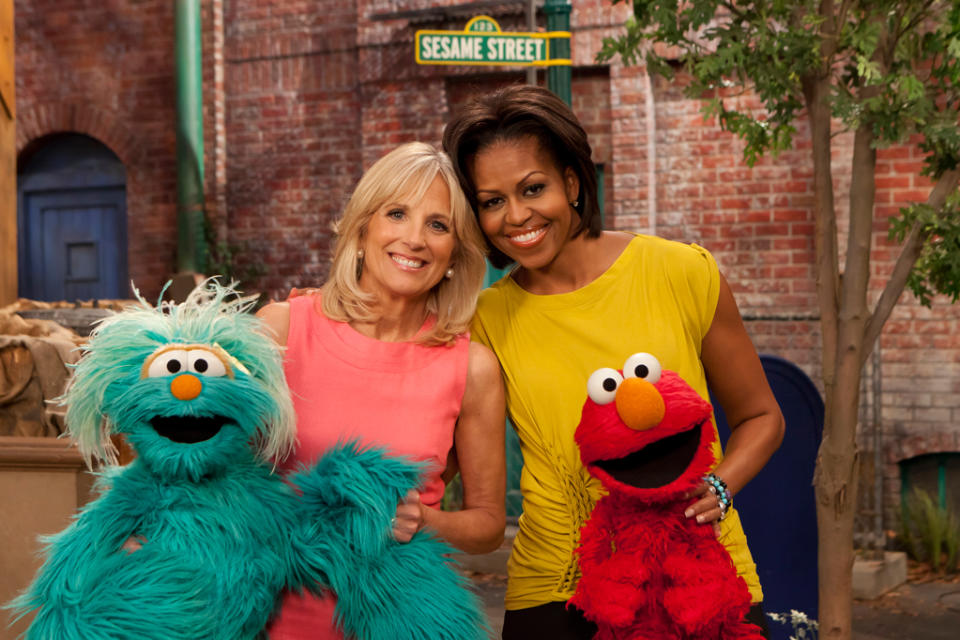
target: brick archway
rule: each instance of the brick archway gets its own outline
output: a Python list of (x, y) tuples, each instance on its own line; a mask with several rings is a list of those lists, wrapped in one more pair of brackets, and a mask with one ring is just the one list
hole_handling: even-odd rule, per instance
[(939, 433), (918, 434), (899, 438), (890, 444), (887, 449), (887, 457), (888, 463), (896, 463), (922, 455), (928, 454), (960, 452), (960, 433), (939, 432)]
[(29, 143), (50, 134), (72, 132), (84, 134), (96, 139), (112, 150), (128, 168), (135, 163), (143, 152), (144, 146), (138, 138), (115, 114), (87, 105), (72, 103), (57, 103), (39, 106), (31, 110), (20, 110), (17, 119), (16, 150), (18, 155), (26, 148)]

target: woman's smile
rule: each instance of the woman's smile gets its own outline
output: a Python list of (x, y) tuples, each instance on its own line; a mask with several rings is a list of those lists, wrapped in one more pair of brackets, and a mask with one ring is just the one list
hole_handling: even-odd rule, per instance
[(511, 234), (506, 234), (512, 244), (518, 247), (525, 248), (529, 248), (537, 245), (545, 237), (549, 224), (545, 224), (540, 227)]
[(424, 265), (426, 261), (419, 259), (391, 253), (390, 256), (397, 265), (402, 269), (415, 271), (421, 269)]

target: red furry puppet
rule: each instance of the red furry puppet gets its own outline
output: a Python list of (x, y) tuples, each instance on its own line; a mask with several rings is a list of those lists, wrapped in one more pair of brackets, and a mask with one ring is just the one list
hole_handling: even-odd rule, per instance
[(619, 639), (764, 640), (757, 627), (743, 621), (752, 601), (745, 582), (739, 577), (727, 551), (716, 538), (712, 527), (683, 516), (691, 501), (683, 496), (702, 482), (715, 460), (711, 449), (717, 436), (711, 421), (712, 408), (674, 371), (662, 370), (656, 357), (642, 352), (628, 358), (622, 372), (607, 368), (593, 372), (588, 382), (588, 395), (575, 436), (584, 466), (607, 489), (582, 529), (578, 554), (582, 577), (570, 602), (599, 626), (594, 640)]

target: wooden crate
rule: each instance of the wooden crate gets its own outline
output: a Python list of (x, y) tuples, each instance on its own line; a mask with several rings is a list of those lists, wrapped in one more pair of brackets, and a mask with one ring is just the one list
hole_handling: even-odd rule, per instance
[[(29, 584), (40, 564), (38, 536), (58, 532), (67, 526), (78, 509), (90, 498), (93, 476), (88, 473), (79, 453), (69, 440), (62, 438), (22, 437), (0, 437), (0, 602), (7, 602)], [(12, 640), (25, 630), (31, 618), (27, 618), (8, 628), (9, 612), (0, 610), (0, 640)]]

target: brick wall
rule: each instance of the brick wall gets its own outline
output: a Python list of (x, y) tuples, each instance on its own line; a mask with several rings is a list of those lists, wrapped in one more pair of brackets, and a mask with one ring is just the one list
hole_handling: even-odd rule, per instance
[(78, 132), (94, 137), (111, 149), (127, 168), (127, 192), (129, 276), (149, 298), (156, 295), (162, 282), (172, 274), (176, 249), (176, 210), (172, 4), (158, 0), (144, 0), (126, 3), (65, 3), (54, 0), (14, 1), (17, 108), (17, 152), (46, 135), (63, 132)]
[(266, 273), (258, 279), (244, 278), (247, 285), (269, 291), (272, 295), (285, 295), (291, 286), (315, 285), (322, 281), (330, 256), (330, 225), (360, 173), (360, 103), (356, 79), (356, 11), (353, 2), (326, 2), (320, 11), (316, 3), (246, 1), (228, 3), (225, 19), (226, 148), (226, 204), (230, 243), (237, 245), (241, 277), (252, 266), (262, 265)]

